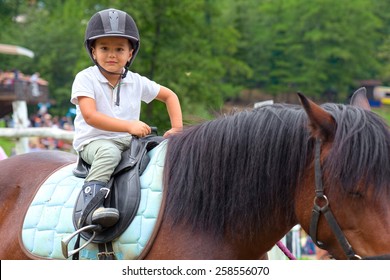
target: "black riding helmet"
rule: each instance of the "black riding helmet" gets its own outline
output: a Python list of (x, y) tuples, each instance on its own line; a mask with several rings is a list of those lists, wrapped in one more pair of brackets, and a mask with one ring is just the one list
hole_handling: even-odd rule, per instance
[[(88, 23), (85, 34), (85, 39), (84, 43), (88, 53), (94, 64), (104, 71), (111, 74), (116, 74), (120, 76), (119, 78), (115, 104), (119, 107), (120, 101), (120, 80), (126, 77), (129, 68), (136, 56), (139, 50), (140, 44), (139, 32), (135, 22), (132, 17), (125, 12), (111, 8), (98, 12), (92, 16)], [(129, 40), (133, 48), (132, 58), (126, 63), (124, 73), (113, 73), (108, 71), (99, 65), (96, 60), (94, 60), (92, 53), (92, 45), (95, 40), (102, 37), (111, 37), (109, 36), (123, 37)]]
[(107, 9), (96, 13), (91, 18), (88, 23), (85, 34), (85, 39), (84, 43), (88, 53), (93, 62), (97, 64), (92, 55), (92, 50), (91, 48), (94, 40), (103, 37), (115, 36), (127, 38), (132, 45), (133, 49), (133, 53), (132, 57), (125, 67), (126, 70), (124, 75), (126, 75), (128, 69), (135, 58), (139, 50), (140, 45), (140, 41), (138, 29), (135, 22), (132, 17), (125, 12), (120, 10), (112, 9)]

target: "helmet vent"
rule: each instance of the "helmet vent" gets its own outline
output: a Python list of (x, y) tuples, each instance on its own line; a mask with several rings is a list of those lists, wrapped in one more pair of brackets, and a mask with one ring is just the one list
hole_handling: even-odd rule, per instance
[(111, 27), (111, 31), (120, 31), (118, 30), (119, 22), (119, 16), (117, 12), (112, 10), (109, 13), (109, 18)]

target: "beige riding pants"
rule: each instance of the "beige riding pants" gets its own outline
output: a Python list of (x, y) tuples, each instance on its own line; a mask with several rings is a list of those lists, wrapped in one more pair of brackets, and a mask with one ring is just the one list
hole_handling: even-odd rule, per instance
[(119, 163), (121, 159), (121, 155), (123, 151), (130, 147), (132, 136), (130, 135), (122, 138), (110, 139), (101, 139), (93, 141), (86, 145), (80, 153), (80, 155), (84, 161), (91, 165), (91, 168), (88, 175), (85, 179), (86, 182), (93, 181), (99, 181), (105, 183), (109, 181), (112, 174)]

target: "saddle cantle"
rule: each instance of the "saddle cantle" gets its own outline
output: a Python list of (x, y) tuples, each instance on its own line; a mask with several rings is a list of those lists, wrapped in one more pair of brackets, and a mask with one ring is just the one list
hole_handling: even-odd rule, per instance
[[(138, 209), (141, 195), (140, 181), (140, 177), (147, 166), (150, 160), (148, 153), (151, 150), (164, 140), (164, 137), (151, 135), (143, 138), (133, 138), (130, 147), (122, 153), (122, 157), (120, 162), (114, 171), (112, 176), (106, 187), (110, 189), (109, 195), (105, 200), (105, 207), (112, 207), (118, 209), (120, 215), (119, 220), (114, 226), (97, 231), (93, 231), (94, 226), (87, 226), (80, 229), (78, 223), (83, 209), (85, 209), (83, 196), (81, 191), (75, 205), (73, 217), (73, 223), (79, 234), (85, 239), (95, 243), (108, 243), (118, 237), (126, 230), (136, 214)], [(90, 166), (79, 157), (77, 165), (73, 172), (76, 177), (81, 177), (85, 178), (88, 174)], [(80, 242), (76, 240), (76, 248)]]

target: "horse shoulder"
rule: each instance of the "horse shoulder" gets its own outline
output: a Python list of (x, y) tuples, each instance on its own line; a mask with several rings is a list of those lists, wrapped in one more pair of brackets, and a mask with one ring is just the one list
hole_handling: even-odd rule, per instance
[(0, 230), (2, 237), (2, 242), (0, 245), (0, 259), (25, 259), (26, 256), (19, 246), (17, 231), (20, 232), (24, 216), (35, 194), (40, 186), (53, 172), (66, 165), (76, 162), (77, 158), (75, 154), (57, 151), (43, 151), (39, 152), (29, 153), (13, 156), (0, 161), (0, 205), (2, 205), (0, 213)]

